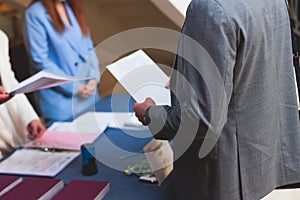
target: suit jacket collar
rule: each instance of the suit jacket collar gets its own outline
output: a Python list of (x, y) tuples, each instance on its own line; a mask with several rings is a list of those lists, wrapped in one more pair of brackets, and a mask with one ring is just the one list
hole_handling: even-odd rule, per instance
[[(81, 46), (81, 45), (83, 45), (78, 42), (82, 40), (79, 40), (78, 37), (78, 33), (82, 35), (80, 27), (74, 14), (68, 4), (65, 4), (67, 14), (69, 18), (71, 24), (70, 24), (65, 21), (63, 21), (65, 25), (66, 29), (66, 31), (62, 34), (73, 50), (77, 53), (78, 53), (79, 57), (84, 61), (87, 54), (86, 52), (83, 52)], [(82, 37), (81, 35), (80, 37)]]

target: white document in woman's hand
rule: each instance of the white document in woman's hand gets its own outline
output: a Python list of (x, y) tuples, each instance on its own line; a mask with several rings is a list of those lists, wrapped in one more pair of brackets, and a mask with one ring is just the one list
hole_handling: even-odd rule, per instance
[(87, 80), (91, 78), (80, 78), (69, 76), (59, 75), (55, 74), (45, 71), (41, 71), (21, 82), (12, 89), (9, 93), (13, 95), (20, 93), (27, 93), (46, 88), (52, 87), (66, 83), (82, 80)]

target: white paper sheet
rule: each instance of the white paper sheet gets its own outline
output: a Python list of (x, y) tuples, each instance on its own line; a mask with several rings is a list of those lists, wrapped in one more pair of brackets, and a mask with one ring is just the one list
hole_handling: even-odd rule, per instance
[(57, 75), (46, 71), (41, 71), (21, 82), (12, 89), (9, 93), (14, 95), (20, 93), (27, 93), (42, 89), (51, 87), (66, 83), (71, 82), (90, 79), (91, 78), (79, 78), (68, 76)]
[(155, 63), (144, 51), (138, 50), (132, 54), (117, 61), (106, 67), (121, 84), (134, 99), (138, 102), (143, 102), (147, 97), (151, 97), (155, 101), (157, 105), (170, 105), (170, 92), (165, 86), (169, 79), (169, 78)]
[(274, 190), (263, 198), (260, 200), (299, 200), (300, 194), (300, 189), (298, 188), (294, 188), (292, 189), (278, 189)]
[(81, 153), (79, 152), (66, 151), (58, 152), (46, 152), (36, 149), (18, 149), (10, 156), (1, 162), (0, 167), (0, 173), (5, 174), (29, 175), (48, 176), (53, 177), (57, 174), (63, 169), (74, 159)]
[(51, 125), (47, 130), (50, 131), (69, 132), (80, 133), (84, 134), (85, 133), (98, 133), (99, 135), (103, 133), (107, 128), (109, 124), (106, 122), (96, 122), (95, 119), (91, 118), (91, 117), (84, 120), (84, 116), (88, 114), (87, 113), (83, 115), (82, 114), (82, 118), (80, 115), (80, 119), (83, 119), (81, 120), (76, 119), (72, 122), (56, 122)]
[(89, 123), (89, 126), (93, 126), (91, 122), (92, 122), (96, 120), (97, 122), (93, 124), (102, 123), (107, 124), (109, 127), (114, 128), (124, 129), (135, 130), (139, 130), (143, 129), (144, 130), (148, 130), (148, 127), (142, 125), (142, 123), (138, 121), (138, 120), (133, 112), (88, 112), (78, 117), (74, 122), (74, 123), (85, 124)]

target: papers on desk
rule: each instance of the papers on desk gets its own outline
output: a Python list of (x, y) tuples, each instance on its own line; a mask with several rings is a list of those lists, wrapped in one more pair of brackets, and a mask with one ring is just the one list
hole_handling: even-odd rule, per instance
[(170, 91), (164, 87), (169, 80), (168, 77), (144, 51), (139, 50), (134, 53), (115, 62), (107, 66), (107, 68), (120, 83), (134, 99), (138, 102), (143, 102), (147, 97), (151, 97), (155, 101), (157, 105), (170, 105)]
[(93, 117), (87, 118), (83, 117), (87, 114), (85, 114), (76, 119), (72, 122), (56, 122), (51, 125), (47, 130), (49, 131), (66, 132), (71, 132), (84, 134), (85, 133), (96, 133), (99, 135), (103, 133), (106, 129), (108, 127), (108, 123), (99, 121), (100, 122), (95, 122), (95, 119), (91, 118)]
[(65, 132), (60, 132), (48, 131), (44, 133), (44, 134), (41, 138), (35, 139), (35, 140), (25, 144), (22, 146), (29, 148), (53, 149), (55, 149), (79, 151), (82, 144), (89, 143), (91, 143), (100, 135), (96, 133), (85, 133)]
[(41, 71), (21, 82), (10, 91), (9, 93), (14, 95), (20, 93), (27, 93), (55, 86), (66, 83), (71, 82), (90, 79), (91, 78), (79, 78), (68, 76), (58, 75), (45, 71)]
[(92, 123), (87, 123), (79, 120), (71, 122), (57, 122), (52, 125), (42, 137), (23, 145), (25, 148), (18, 149), (10, 156), (1, 162), (0, 167), (0, 173), (5, 174), (33, 175), (44, 176), (48, 176), (52, 177), (59, 173), (63, 169), (75, 158), (80, 154), (80, 146), (84, 143), (91, 143), (103, 133), (109, 124), (100, 122), (96, 124)]
[(99, 121), (96, 123), (103, 123), (112, 128), (126, 129), (131, 130), (148, 130), (148, 127), (142, 125), (142, 123), (138, 121), (138, 120), (133, 112), (88, 112), (78, 117), (75, 121), (79, 123), (86, 124), (89, 122), (96, 120)]
[(35, 148), (41, 148), (69, 150), (75, 150), (79, 151), (82, 144), (88, 143), (92, 143), (104, 132), (108, 125), (109, 124), (101, 122), (94, 124), (92, 119), (87, 119), (88, 121), (79, 120), (75, 120), (72, 122), (56, 122), (50, 127), (47, 130), (42, 137), (23, 145), (24, 147)]
[(57, 174), (63, 169), (74, 159), (80, 154), (80, 152), (74, 151), (51, 152), (47, 152), (35, 149), (27, 149), (23, 148), (17, 150), (10, 156), (1, 162), (0, 167), (0, 173), (5, 174), (29, 175), (46, 176), (53, 177)]

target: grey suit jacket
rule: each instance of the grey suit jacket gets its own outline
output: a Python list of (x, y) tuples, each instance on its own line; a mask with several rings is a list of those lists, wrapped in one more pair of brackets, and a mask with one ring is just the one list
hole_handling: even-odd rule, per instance
[[(171, 81), (171, 88), (173, 93), (172, 106), (152, 106), (147, 112), (151, 121), (149, 127), (157, 139), (173, 139), (173, 144), (175, 156), (174, 183), (174, 192), (179, 199), (191, 199), (212, 200), (217, 199), (232, 200), (237, 199), (250, 200), (259, 199), (266, 195), (278, 186), (300, 182), (300, 134), (297, 107), (297, 101), (292, 62), (292, 55), (289, 20), (285, 0), (193, 0), (188, 8), (186, 20), (183, 29)], [(199, 158), (198, 153), (204, 137), (218, 137), (217, 143), (209, 154), (203, 158)]]

